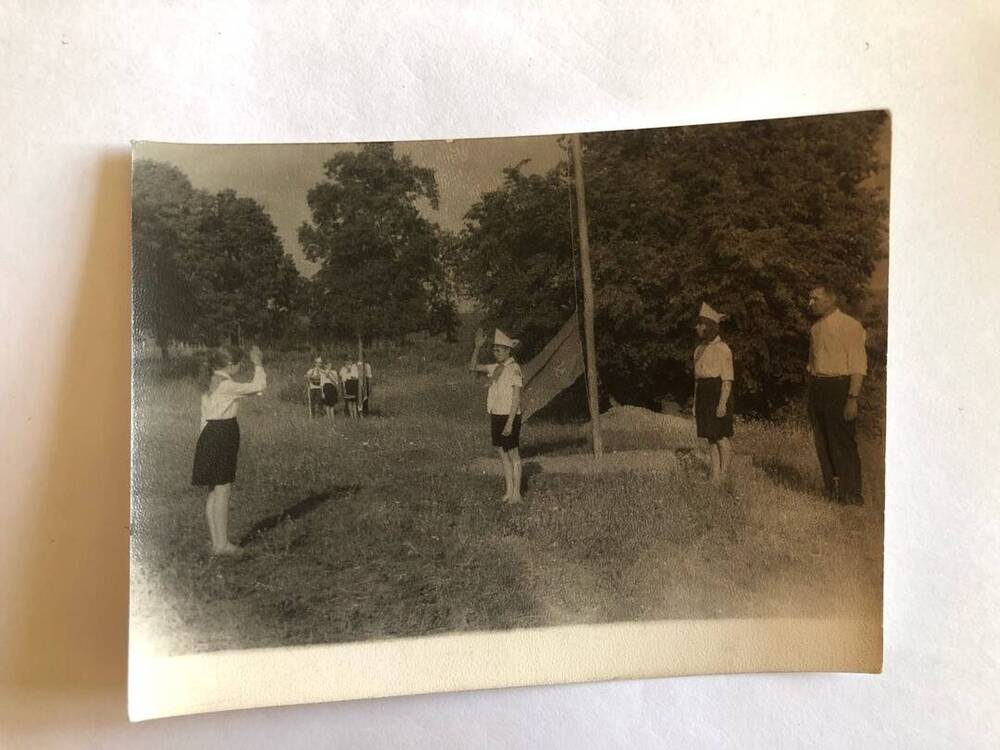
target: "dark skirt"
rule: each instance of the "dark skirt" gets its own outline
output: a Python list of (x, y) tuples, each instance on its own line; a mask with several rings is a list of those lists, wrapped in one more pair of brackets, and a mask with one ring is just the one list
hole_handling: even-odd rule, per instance
[(358, 379), (354, 378), (349, 378), (344, 380), (344, 391), (345, 399), (356, 399), (358, 395)]
[(324, 404), (329, 407), (332, 407), (336, 405), (338, 401), (338, 396), (337, 387), (331, 383), (324, 384), (322, 388)]
[(492, 445), (505, 450), (510, 450), (519, 447), (519, 441), (522, 419), (521, 414), (516, 414), (513, 421), (511, 434), (507, 436), (503, 435), (504, 428), (508, 419), (508, 415), (502, 415), (490, 414)]
[(212, 486), (230, 484), (235, 480), (240, 437), (239, 425), (236, 418), (221, 420), (208, 420), (198, 439), (193, 463), (192, 486)]
[(733, 436), (732, 396), (731, 391), (726, 407), (726, 416), (719, 418), (716, 414), (722, 387), (722, 378), (698, 378), (695, 382), (695, 389), (696, 409), (695, 414), (698, 437), (705, 438), (712, 442)]

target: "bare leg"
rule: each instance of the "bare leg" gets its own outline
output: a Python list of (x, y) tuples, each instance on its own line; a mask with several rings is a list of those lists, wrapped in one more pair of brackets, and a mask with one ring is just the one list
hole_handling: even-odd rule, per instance
[(231, 491), (231, 483), (215, 487), (216, 497), (214, 512), (217, 536), (217, 543), (215, 549), (216, 553), (232, 553), (240, 548), (230, 542), (228, 536), (228, 524), (229, 502)]
[(205, 513), (211, 540), (211, 547), (213, 551), (219, 548), (218, 533), (216, 528), (215, 515), (215, 500), (216, 496), (215, 487), (210, 490), (207, 497)]
[(506, 491), (501, 500), (503, 503), (509, 501), (512, 496), (513, 478), (513, 467), (508, 453), (502, 448), (497, 448), (498, 453), (502, 464), (504, 474)]
[(520, 503), (522, 500), (521, 492), (522, 464), (518, 448), (512, 448), (507, 454), (512, 467), (512, 472), (511, 491), (509, 502), (514, 503)]
[(709, 451), (711, 462), (711, 472), (710, 479), (712, 483), (716, 485), (720, 484), (720, 450), (719, 443), (715, 442), (709, 444)]
[(731, 442), (728, 438), (721, 438), (717, 444), (718, 448), (720, 467), (720, 481), (725, 482), (728, 477), (733, 454)]

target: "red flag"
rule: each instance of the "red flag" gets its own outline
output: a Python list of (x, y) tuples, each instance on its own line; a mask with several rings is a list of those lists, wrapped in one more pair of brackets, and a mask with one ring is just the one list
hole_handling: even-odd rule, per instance
[(534, 413), (543, 407), (558, 394), (575, 383), (584, 371), (583, 349), (581, 344), (578, 319), (575, 312), (540, 353), (522, 367), (523, 386), (521, 400), (522, 420), (527, 420)]

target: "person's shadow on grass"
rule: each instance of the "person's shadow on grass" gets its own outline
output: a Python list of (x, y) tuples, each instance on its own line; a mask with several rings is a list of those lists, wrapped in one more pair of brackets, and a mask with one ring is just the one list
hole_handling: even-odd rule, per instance
[(542, 473), (542, 468), (539, 462), (530, 460), (522, 461), (521, 487), (520, 488), (522, 495), (525, 495), (530, 488), (533, 479)]
[(276, 527), (283, 522), (300, 518), (312, 512), (336, 495), (341, 495), (355, 492), (361, 488), (357, 485), (344, 485), (332, 487), (329, 491), (314, 493), (278, 513), (263, 519), (254, 524), (237, 543), (242, 547), (255, 540), (259, 535)]
[(578, 448), (582, 445), (586, 445), (587, 441), (586, 437), (571, 436), (543, 442), (535, 443), (522, 447), (520, 452), (522, 459), (528, 459), (543, 455), (554, 454), (569, 448)]
[(773, 457), (765, 458), (752, 458), (752, 465), (760, 470), (774, 482), (806, 495), (812, 495), (823, 496), (822, 488), (816, 477), (803, 471), (799, 468)]

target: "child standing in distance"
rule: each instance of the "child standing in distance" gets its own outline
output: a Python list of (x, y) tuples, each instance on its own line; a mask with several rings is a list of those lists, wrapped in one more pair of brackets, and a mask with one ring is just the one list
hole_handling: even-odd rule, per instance
[(695, 327), (700, 343), (694, 353), (695, 396), (693, 410), (696, 422), (697, 436), (709, 440), (711, 463), (711, 482), (719, 486), (726, 480), (732, 457), (730, 439), (733, 435), (733, 421), (731, 395), (734, 376), (733, 357), (730, 348), (719, 336), (719, 324), (725, 317), (703, 302)]
[(490, 417), (492, 442), (497, 449), (503, 468), (507, 492), (500, 501), (511, 504), (521, 503), (521, 478), (522, 468), (519, 450), (519, 438), (521, 426), (521, 416), (520, 399), (523, 382), (520, 368), (511, 353), (519, 342), (510, 338), (499, 329), (495, 330), (493, 353), (496, 364), (482, 365), (478, 363), (481, 348), (487, 339), (484, 333), (480, 328), (475, 335), (475, 346), (469, 361), (469, 371), (488, 374), (490, 380), (487, 398), (487, 411)]
[(344, 364), (339, 371), (339, 375), (342, 386), (345, 405), (345, 414), (350, 417), (355, 418), (358, 416), (357, 406), (358, 398), (358, 371), (357, 366), (349, 355), (345, 355)]
[(324, 413), (324, 395), (323, 390), (324, 372), (323, 361), (321, 357), (316, 357), (313, 362), (313, 366), (307, 371), (305, 376), (307, 383), (307, 394), (310, 416), (312, 418), (320, 416)]
[(323, 402), (326, 414), (328, 418), (333, 418), (338, 400), (338, 395), (339, 379), (337, 371), (331, 360), (326, 360), (321, 371), (321, 375)]
[(261, 393), (266, 386), (266, 374), (263, 368), (261, 351), (255, 346), (250, 350), (249, 357), (254, 366), (254, 376), (250, 383), (235, 382), (232, 377), (240, 368), (243, 352), (220, 349), (210, 352), (202, 374), (201, 417), (201, 431), (198, 439), (193, 464), (192, 485), (211, 487), (206, 504), (206, 515), (213, 554), (235, 554), (240, 548), (230, 542), (228, 536), (228, 516), (231, 485), (235, 478), (240, 435), (237, 419), (239, 400), (244, 397)]

